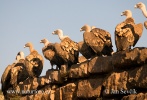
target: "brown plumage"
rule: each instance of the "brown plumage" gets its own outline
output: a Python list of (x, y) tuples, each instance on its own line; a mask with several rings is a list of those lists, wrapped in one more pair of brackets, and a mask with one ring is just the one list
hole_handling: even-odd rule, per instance
[(90, 46), (89, 46), (83, 41), (79, 42), (78, 43), (78, 48), (80, 53), (87, 59), (89, 59), (96, 55), (96, 53), (92, 50)]
[(28, 72), (30, 77), (39, 77), (41, 73), (43, 68), (43, 62), (44, 64), (43, 59), (43, 58), (33, 47), (32, 43), (30, 42), (27, 43), (27, 45), (26, 43), (24, 47), (29, 47), (30, 51), (30, 54), (25, 58), (25, 62), (26, 68)]
[(112, 46), (111, 37), (110, 33), (104, 30), (99, 28), (95, 28), (91, 30), (91, 27), (88, 25), (84, 25), (80, 30), (80, 31), (84, 31), (83, 35), (84, 41), (87, 45), (91, 47), (94, 52), (98, 55), (106, 55), (110, 56), (113, 51)]
[(78, 48), (78, 44), (70, 39), (68, 36), (63, 36), (63, 31), (60, 29), (56, 29), (58, 30), (55, 30), (52, 34), (58, 35), (60, 40), (61, 40), (61, 43), (59, 44), (55, 44), (56, 46), (55, 45), (56, 50), (58, 50), (60, 51), (56, 53), (63, 59), (65, 63), (67, 63), (69, 67), (73, 64), (74, 64), (78, 63), (78, 59), (79, 53)]
[(43, 39), (39, 42), (42, 43), (44, 43), (45, 46), (42, 48), (42, 52), (45, 58), (49, 60), (53, 70), (53, 65), (57, 65), (57, 66), (60, 70), (62, 64), (63, 65), (64, 64), (64, 60), (57, 54), (57, 52), (61, 52), (57, 49), (57, 50), (55, 49), (59, 47), (57, 47), (56, 48), (54, 47), (59, 45), (54, 45), (58, 43), (50, 43), (47, 39)]
[(126, 16), (126, 20), (117, 25), (115, 29), (115, 42), (117, 50), (118, 51), (128, 50), (131, 49), (131, 46), (135, 46), (140, 37), (142, 36), (143, 26), (140, 22), (140, 24), (135, 24), (135, 22), (133, 18), (132, 19), (132, 14), (130, 10), (127, 10), (125, 11), (121, 14)]

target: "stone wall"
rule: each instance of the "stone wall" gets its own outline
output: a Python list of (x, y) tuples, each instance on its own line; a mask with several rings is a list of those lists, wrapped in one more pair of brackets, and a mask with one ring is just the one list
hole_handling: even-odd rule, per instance
[(15, 89), (15, 92), (13, 93), (10, 91), (14, 91), (11, 88), (9, 89), (10, 93), (6, 95), (10, 98), (15, 98), (16, 96), (20, 98), (20, 100), (33, 100), (31, 99), (38, 100), (111, 100), (109, 99), (118, 100), (143, 100), (147, 99), (147, 48), (134, 48), (134, 49), (127, 52), (123, 51), (123, 52), (114, 53), (113, 56), (101, 57), (95, 57), (91, 58), (93, 59), (80, 61), (81, 63), (73, 65), (69, 68), (68, 69), (66, 65), (62, 65), (61, 70), (49, 70), (47, 71), (45, 76), (42, 76), (38, 78), (29, 78), (23, 82), (19, 83)]

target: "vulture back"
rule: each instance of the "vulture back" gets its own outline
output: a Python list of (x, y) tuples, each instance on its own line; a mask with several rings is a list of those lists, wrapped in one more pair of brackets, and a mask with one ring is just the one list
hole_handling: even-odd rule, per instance
[(78, 59), (79, 53), (78, 48), (78, 44), (70, 39), (71, 38), (66, 37), (68, 38), (63, 39), (61, 42), (61, 48), (67, 52), (68, 52), (70, 60), (73, 64), (74, 64), (78, 63)]
[(54, 44), (53, 43), (49, 43), (48, 46), (42, 48), (42, 52), (45, 58), (49, 60), (53, 59), (53, 58), (55, 55), (55, 51)]
[[(111, 55), (111, 54), (113, 51), (112, 46), (111, 37), (110, 33), (102, 29), (98, 28), (95, 28), (93, 29), (89, 32), (84, 32), (83, 37), (84, 35), (84, 40), (87, 45), (91, 47), (96, 54), (100, 55), (104, 54), (105, 55)], [(107, 47), (107, 51), (106, 49)]]
[(15, 65), (11, 70), (11, 81), (10, 82), (13, 86), (14, 87), (18, 84), (20, 83), (18, 82), (23, 82), (25, 80), (29, 77), (29, 75), (26, 69), (25, 62), (25, 60), (24, 59), (20, 59), (18, 63), (16, 64)]
[(43, 67), (43, 62), (44, 64), (43, 57), (39, 54), (38, 53), (38, 52), (34, 50), (34, 52), (31, 52), (25, 59), (26, 70), (27, 70), (30, 77), (39, 77), (42, 71)]
[[(59, 68), (60, 70), (61, 65), (65, 64), (64, 63), (64, 60), (59, 56), (57, 52), (59, 52), (57, 51), (61, 52), (61, 47), (58, 47), (61, 45), (58, 45), (58, 43), (53, 44), (55, 43), (49, 43), (48, 46), (43, 48), (42, 51), (45, 58), (49, 60), (52, 66), (55, 65), (57, 65)], [(56, 47), (55, 48), (55, 46), (56, 46)]]

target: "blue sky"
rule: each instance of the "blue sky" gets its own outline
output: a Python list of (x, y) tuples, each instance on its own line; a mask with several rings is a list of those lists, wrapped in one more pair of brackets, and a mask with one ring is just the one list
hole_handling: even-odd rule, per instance
[[(141, 1), (136, 0), (109, 0), (79, 0), (75, 2), (74, 0), (41, 0), (0, 0), (0, 56), (0, 67), (1, 65), (0, 74), (0, 78), (6, 66), (13, 63), (15, 59), (16, 55), (19, 51), (23, 51), (26, 57), (29, 53), (29, 49), (22, 47), (28, 42), (32, 42), (36, 50), (42, 55), (42, 50), (43, 44), (40, 44), (39, 41), (44, 38), (47, 38), (51, 42), (61, 42), (57, 36), (50, 34), (55, 30), (59, 28), (63, 30), (64, 34), (69, 36), (74, 41), (78, 42), (83, 40), (83, 32), (80, 32), (80, 28), (85, 24), (88, 24), (106, 30), (111, 33), (114, 52), (116, 49), (114, 38), (114, 33), (116, 25), (126, 19), (124, 16), (120, 16), (120, 13), (127, 9), (131, 10), (136, 23), (142, 23), (147, 20), (142, 14), (141, 10), (134, 8), (134, 5), (140, 1), (147, 5), (146, 0), (139, 0)], [(135, 47), (147, 47), (147, 39), (146, 41), (147, 34), (147, 30), (144, 28), (143, 34)], [(47, 69), (51, 68), (49, 61), (45, 59), (44, 66), (43, 70), (41, 75), (45, 75)]]

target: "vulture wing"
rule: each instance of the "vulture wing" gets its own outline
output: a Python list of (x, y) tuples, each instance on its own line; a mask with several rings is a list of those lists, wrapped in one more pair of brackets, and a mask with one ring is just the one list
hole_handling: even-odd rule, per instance
[[(77, 43), (73, 41), (69, 38), (68, 37), (64, 39), (63, 39), (60, 44), (61, 45), (61, 49), (66, 52), (67, 52), (68, 56), (69, 56), (69, 60), (74, 64), (74, 63), (78, 63), (78, 57), (79, 53), (78, 48), (78, 43)], [(66, 54), (66, 56), (67, 56), (67, 55)]]
[(18, 63), (16, 64), (15, 65), (11, 70), (11, 81), (10, 81), (12, 85), (16, 86), (18, 83), (23, 81), (29, 77), (29, 75), (26, 69), (25, 62), (25, 60), (24, 59), (20, 59)]
[(42, 51), (45, 58), (49, 60), (53, 59), (53, 58), (55, 55), (55, 51), (54, 44), (53, 43), (49, 43), (47, 47), (43, 47)]
[[(60, 66), (64, 64), (64, 62), (62, 58), (59, 56), (61, 55), (59, 55), (60, 54), (59, 48), (60, 44), (59, 46), (56, 42), (54, 45), (53, 43), (49, 43), (48, 46), (43, 48), (42, 50), (44, 57), (50, 61), (51, 65), (55, 65), (54, 64), (58, 66), (60, 70)], [(56, 47), (55, 49), (55, 45), (56, 44)], [(59, 53), (59, 54), (57, 52), (59, 51)]]
[(44, 63), (43, 58), (39, 53), (38, 55), (38, 52), (34, 50), (35, 51), (29, 54), (31, 55), (29, 55), (25, 58), (25, 62), (26, 68), (28, 72), (31, 77), (39, 77), (42, 71), (43, 67), (43, 61)]
[(132, 47), (135, 39), (134, 32), (134, 23), (135, 25), (134, 20), (133, 18), (129, 18), (127, 19), (116, 26), (115, 31), (115, 41), (117, 49), (117, 51), (125, 50), (130, 49), (131, 45)]
[(85, 43), (93, 49), (93, 51), (99, 55), (101, 55), (103, 53), (105, 46), (106, 46), (110, 47), (113, 52), (112, 47), (111, 37), (110, 33), (102, 29), (98, 28), (95, 28), (90, 31), (92, 32), (84, 32), (84, 39)]
[(79, 52), (87, 59), (88, 59), (95, 55), (95, 53), (90, 46), (88, 46), (85, 42), (81, 41), (82, 42), (78, 42), (78, 44)]
[(139, 39), (142, 35), (143, 29), (143, 25), (144, 24), (140, 23), (136, 25), (134, 25), (134, 32), (135, 40), (133, 46), (135, 46)]

